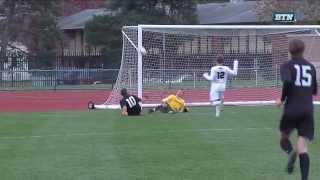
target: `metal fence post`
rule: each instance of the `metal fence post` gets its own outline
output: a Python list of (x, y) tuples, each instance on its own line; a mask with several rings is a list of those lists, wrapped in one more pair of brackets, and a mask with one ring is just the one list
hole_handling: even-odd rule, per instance
[(194, 81), (193, 86), (195, 89), (196, 87), (196, 72), (194, 70), (193, 75), (193, 83)]
[(57, 89), (57, 69), (55, 69), (54, 72), (54, 91), (58, 90)]
[(278, 87), (278, 64), (276, 64), (275, 67), (275, 74), (276, 72), (275, 79), (275, 84), (276, 82), (275, 87)]
[(258, 87), (258, 69), (255, 69), (255, 87)]
[(14, 78), (13, 71), (14, 73), (13, 69), (12, 64), (10, 69), (11, 77), (11, 88), (15, 87), (13, 85), (14, 80), (12, 79)]
[(130, 67), (128, 71), (129, 75), (129, 88), (133, 87), (132, 86), (132, 80), (131, 73), (131, 69)]
[(258, 62), (256, 58), (254, 60), (254, 64), (255, 78), (255, 87), (258, 87)]

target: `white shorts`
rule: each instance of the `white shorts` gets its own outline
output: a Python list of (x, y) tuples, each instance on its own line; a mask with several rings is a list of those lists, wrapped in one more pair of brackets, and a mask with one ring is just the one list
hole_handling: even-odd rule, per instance
[(220, 101), (224, 99), (225, 85), (226, 84), (216, 84), (212, 83), (210, 93), (210, 99), (211, 103), (213, 101), (217, 101), (221, 100)]
[(210, 101), (220, 101), (224, 99), (224, 91), (211, 91), (210, 94)]

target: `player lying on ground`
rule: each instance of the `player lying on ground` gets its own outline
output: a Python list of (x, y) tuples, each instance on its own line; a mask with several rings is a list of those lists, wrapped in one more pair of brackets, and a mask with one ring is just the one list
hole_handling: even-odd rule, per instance
[[(123, 88), (120, 93), (122, 97), (121, 101), (120, 102), (121, 111), (121, 115), (128, 116), (130, 116), (141, 115), (142, 107), (141, 103), (141, 99), (134, 95), (132, 95), (128, 94), (127, 89)], [(91, 101), (88, 104), (88, 109), (106, 109), (105, 105), (95, 105), (95, 103)]]
[(172, 113), (185, 112), (189, 112), (189, 109), (185, 106), (185, 102), (183, 98), (183, 94), (185, 93), (181, 89), (177, 91), (175, 95), (173, 94), (161, 100), (161, 105), (149, 110), (150, 113), (157, 111), (159, 111), (165, 113)]
[(121, 91), (122, 99), (120, 102), (121, 112), (122, 115), (126, 116), (130, 116), (141, 115), (142, 108), (141, 99), (134, 95), (132, 95), (128, 94), (127, 89), (123, 88)]
[(220, 113), (224, 100), (224, 94), (226, 87), (227, 80), (230, 75), (235, 76), (237, 75), (238, 63), (237, 59), (234, 62), (234, 66), (232, 71), (229, 67), (223, 65), (224, 61), (224, 59), (222, 56), (218, 56), (217, 59), (217, 65), (211, 68), (211, 70), (210, 74), (206, 73), (203, 74), (203, 76), (206, 80), (211, 81), (211, 85), (209, 97), (212, 105), (215, 106), (216, 112), (216, 117), (220, 117)]
[[(301, 180), (307, 180), (308, 178), (310, 162), (308, 152), (308, 142), (313, 140), (314, 136), (313, 95), (317, 95), (317, 84), (315, 67), (309, 62), (303, 58), (303, 55), (305, 48), (304, 42), (300, 40), (295, 39), (289, 42), (289, 49), (291, 56), (291, 60), (281, 66), (281, 78), (283, 82), (282, 93), (281, 98), (277, 100), (277, 105), (280, 106), (284, 103), (284, 108), (280, 123), (281, 138), (280, 143), (281, 147), (289, 156), (287, 167), (287, 171), (290, 175), (293, 171), (296, 158), (299, 156), (300, 162)], [(293, 130), (297, 129), (298, 137), (296, 145), (296, 149), (293, 148), (289, 138)]]

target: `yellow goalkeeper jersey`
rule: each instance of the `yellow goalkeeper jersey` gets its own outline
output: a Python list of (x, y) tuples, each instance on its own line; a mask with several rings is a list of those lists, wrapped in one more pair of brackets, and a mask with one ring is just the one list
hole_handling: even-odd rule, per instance
[(162, 100), (162, 102), (166, 102), (170, 108), (174, 111), (178, 111), (181, 112), (183, 111), (185, 106), (185, 102), (184, 99), (181, 98), (176, 96), (177, 95), (169, 95), (168, 97)]

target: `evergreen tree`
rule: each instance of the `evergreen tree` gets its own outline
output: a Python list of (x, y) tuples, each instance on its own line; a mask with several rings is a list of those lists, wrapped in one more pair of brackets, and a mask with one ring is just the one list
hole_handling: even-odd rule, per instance
[(5, 52), (7, 48), (11, 43), (16, 42), (21, 42), (26, 45), (30, 54), (43, 56), (44, 55), (49, 57), (47, 58), (40, 58), (43, 59), (37, 63), (52, 64), (54, 57), (56, 46), (59, 41), (61, 41), (61, 33), (57, 25), (57, 17), (59, 14), (59, 0), (51, 1), (27, 0), (2, 0), (0, 3), (0, 14), (2, 15), (2, 19), (0, 22), (0, 44), (2, 57), (5, 57)]
[(103, 47), (103, 52), (106, 57), (107, 64), (111, 64), (114, 66), (119, 66), (121, 58), (122, 42), (121, 29), (123, 26), (143, 24), (197, 24), (196, 7), (197, 0), (134, 0), (136, 1), (128, 0), (111, 0), (110, 5), (112, 11), (116, 13), (112, 16), (97, 16), (91, 21), (86, 24), (85, 33), (86, 40), (90, 45)]

